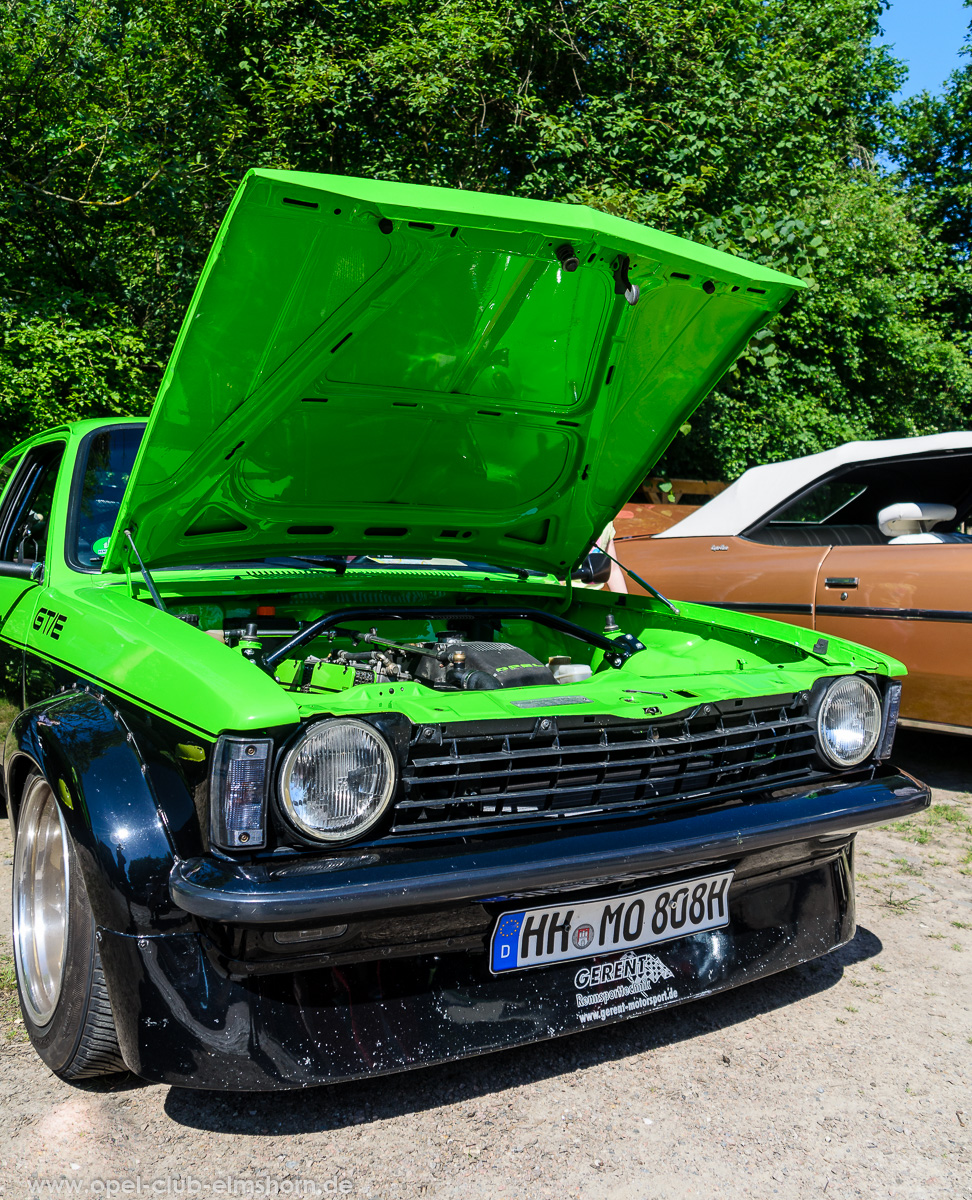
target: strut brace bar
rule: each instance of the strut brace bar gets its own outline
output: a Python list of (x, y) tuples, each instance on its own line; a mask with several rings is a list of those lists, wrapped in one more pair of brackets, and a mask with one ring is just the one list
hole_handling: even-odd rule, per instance
[(490, 617), (502, 619), (524, 619), (533, 621), (601, 649), (610, 665), (618, 669), (635, 653), (646, 648), (639, 640), (628, 634), (622, 634), (615, 639), (586, 629), (559, 616), (540, 609), (485, 607), (435, 607), (412, 610), (392, 608), (368, 607), (343, 609), (326, 615), (313, 622), (286, 642), (262, 658), (263, 668), (271, 673), (277, 663), (300, 646), (345, 621), (369, 618), (380, 620), (403, 620), (427, 617)]

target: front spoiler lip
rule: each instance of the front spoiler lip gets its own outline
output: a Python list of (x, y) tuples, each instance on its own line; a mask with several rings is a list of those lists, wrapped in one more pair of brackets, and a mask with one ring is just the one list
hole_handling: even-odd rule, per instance
[(273, 879), (273, 863), (242, 863), (202, 856), (176, 861), (168, 878), (170, 894), (176, 906), (199, 918), (224, 924), (271, 926), (312, 922), (339, 922), (395, 907), (412, 908), (478, 901), (508, 892), (639, 878), (691, 864), (730, 858), (790, 842), (851, 833), (861, 828), (905, 817), (931, 803), (928, 787), (889, 766), (862, 783), (836, 783), (770, 801), (647, 825), (641, 830), (588, 830), (544, 842), (511, 848), (458, 849), (449, 859), (374, 864), (329, 874), (325, 885), (318, 872)]

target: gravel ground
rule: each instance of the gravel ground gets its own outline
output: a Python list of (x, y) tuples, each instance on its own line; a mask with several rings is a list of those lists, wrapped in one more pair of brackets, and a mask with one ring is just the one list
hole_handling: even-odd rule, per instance
[[(972, 1197), (972, 808), (969, 740), (905, 733), (899, 737), (897, 761), (936, 787), (935, 806), (927, 815), (859, 837), (859, 930), (852, 944), (824, 959), (713, 999), (533, 1047), (359, 1084), (272, 1096), (201, 1093), (143, 1083), (129, 1075), (79, 1087), (62, 1083), (46, 1070), (26, 1043), (12, 995), (7, 923), (0, 966), (0, 1196), (16, 1198), (31, 1195), (348, 1195), (357, 1198), (600, 1198), (763, 1197)], [(11, 843), (4, 823), (0, 856), (9, 861)]]

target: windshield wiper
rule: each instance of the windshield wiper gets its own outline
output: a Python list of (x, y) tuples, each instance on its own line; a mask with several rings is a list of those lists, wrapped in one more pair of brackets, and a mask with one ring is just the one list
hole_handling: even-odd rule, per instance
[(527, 580), (533, 575), (542, 575), (541, 572), (531, 571), (524, 568), (501, 565), (492, 566), (489, 564), (484, 564), (484, 570), (513, 574), (520, 580)]
[(268, 559), (263, 561), (272, 562), (285, 562), (289, 560), (300, 562), (307, 562), (320, 567), (333, 568), (338, 575), (346, 574), (348, 564), (345, 559), (334, 556), (288, 555), (279, 559)]
[(513, 566), (469, 560), (453, 560), (449, 565), (422, 560), (401, 562), (384, 561), (381, 557), (363, 555), (351, 562), (351, 566), (364, 569), (396, 569), (418, 571), (424, 570), (439, 571), (463, 571), (512, 574), (523, 581), (533, 577), (543, 577), (544, 572)]

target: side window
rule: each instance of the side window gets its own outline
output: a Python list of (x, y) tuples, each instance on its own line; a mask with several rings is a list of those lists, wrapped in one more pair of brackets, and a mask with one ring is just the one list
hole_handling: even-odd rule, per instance
[(64, 451), (64, 443), (53, 443), (35, 448), (27, 453), (5, 497), (0, 516), (0, 561), (21, 564), (43, 561), (46, 552), (53, 510), (53, 501), (58, 472)]
[(98, 570), (106, 553), (122, 500), (144, 432), (144, 426), (119, 426), (98, 432), (88, 441), (82, 469), (83, 473), (72, 527), (69, 532), (69, 557), (74, 566), (89, 570)]
[(864, 494), (868, 485), (845, 478), (838, 478), (825, 481), (812, 491), (806, 494), (782, 511), (777, 513), (771, 522), (796, 522), (812, 524), (818, 524), (833, 520), (845, 508)]

